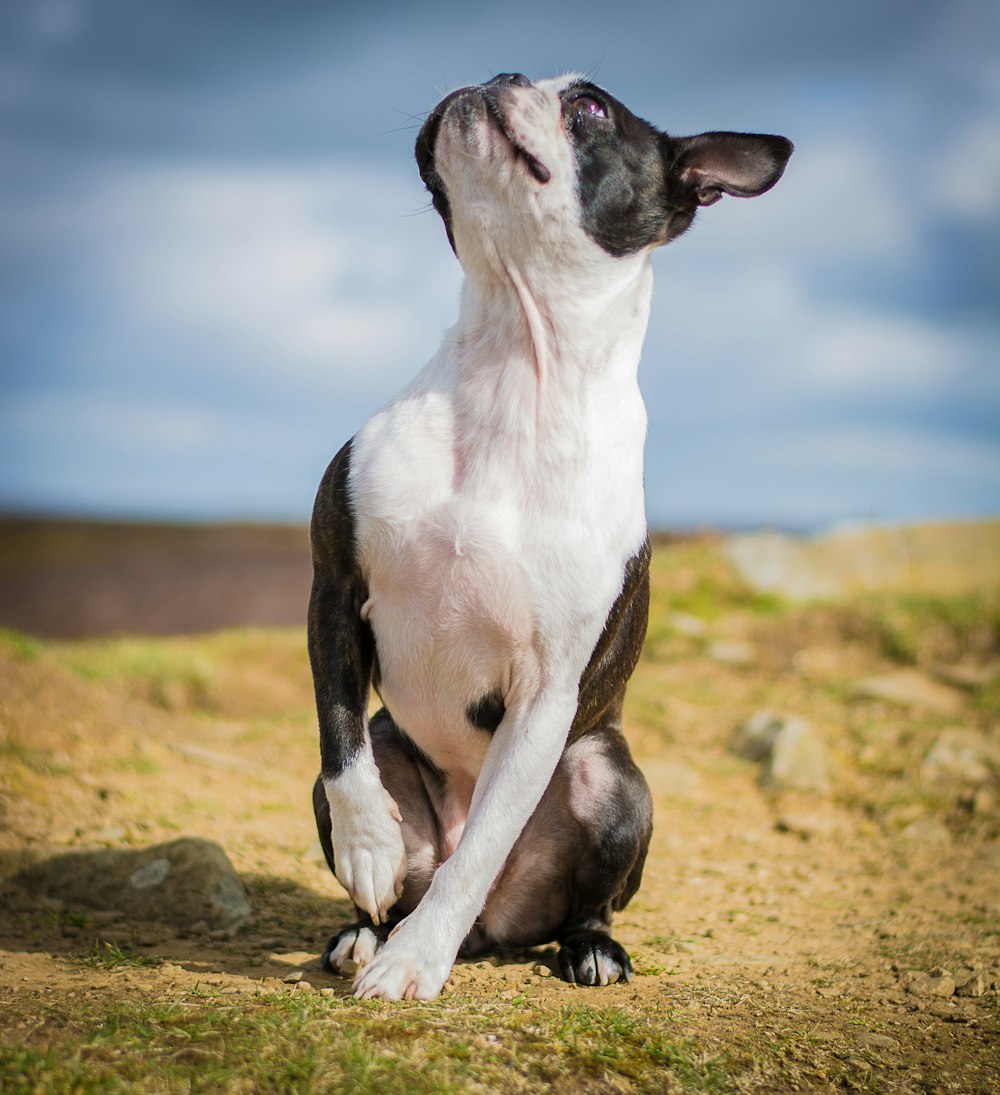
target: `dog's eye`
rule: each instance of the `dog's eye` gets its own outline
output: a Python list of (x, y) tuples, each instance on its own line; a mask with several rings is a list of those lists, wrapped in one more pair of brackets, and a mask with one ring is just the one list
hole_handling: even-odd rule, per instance
[(579, 95), (571, 101), (571, 106), (577, 113), (602, 118), (608, 118), (607, 111), (603, 104), (597, 99), (590, 95)]

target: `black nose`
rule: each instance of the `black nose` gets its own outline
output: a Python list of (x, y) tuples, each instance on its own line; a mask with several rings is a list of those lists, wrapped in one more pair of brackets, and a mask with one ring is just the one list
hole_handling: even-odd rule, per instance
[(531, 86), (531, 81), (526, 77), (519, 73), (501, 73), (489, 80), (486, 86), (496, 85), (501, 86), (526, 87)]

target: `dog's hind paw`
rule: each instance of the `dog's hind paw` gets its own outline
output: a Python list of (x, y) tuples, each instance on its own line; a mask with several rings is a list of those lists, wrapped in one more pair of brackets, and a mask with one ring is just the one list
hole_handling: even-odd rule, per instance
[(331, 938), (321, 958), (321, 966), (332, 973), (349, 975), (354, 973), (369, 962), (381, 950), (389, 933), (389, 925), (385, 924), (378, 927), (365, 923), (348, 925)]
[(606, 985), (618, 982), (630, 982), (632, 977), (632, 966), (628, 955), (622, 946), (605, 933), (596, 931), (581, 931), (564, 938), (558, 956), (559, 967), (562, 979), (568, 982), (586, 985)]

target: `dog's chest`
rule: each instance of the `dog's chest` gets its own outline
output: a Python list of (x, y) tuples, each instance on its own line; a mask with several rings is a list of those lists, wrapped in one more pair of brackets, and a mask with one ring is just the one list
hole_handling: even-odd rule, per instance
[(351, 480), (359, 559), (370, 592), (364, 611), (376, 639), (383, 700), (399, 724), (444, 770), (478, 770), (490, 738), (470, 722), (469, 706), (489, 694), (499, 694), (508, 708), (557, 678), (577, 684), (620, 588), (625, 560), (637, 549), (645, 533), (641, 470), (644, 412), (637, 390), (617, 391), (614, 405), (585, 399), (551, 421), (520, 430), (503, 421), (502, 411), (482, 416), (480, 433), (472, 438), (457, 392), (428, 386), (404, 395), (369, 422), (354, 441)]

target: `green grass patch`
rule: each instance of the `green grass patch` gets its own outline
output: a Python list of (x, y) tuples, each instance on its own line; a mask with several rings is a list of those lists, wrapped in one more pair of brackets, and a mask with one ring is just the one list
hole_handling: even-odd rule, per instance
[(536, 1091), (554, 1083), (561, 1090), (600, 1090), (723, 1092), (736, 1088), (721, 1060), (703, 1055), (691, 1041), (670, 1036), (650, 1022), (612, 1007), (571, 1006), (549, 1012), (524, 1001), (437, 1001), (426, 1004), (367, 1003), (292, 993), (257, 997), (191, 996), (170, 1004), (126, 1004), (76, 1020), (72, 1035), (57, 1020), (49, 1024), (50, 1044), (0, 1050), (0, 1089), (6, 1092), (73, 1092), (244, 1091), (339, 1093), (441, 1093), (489, 1090)]

